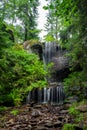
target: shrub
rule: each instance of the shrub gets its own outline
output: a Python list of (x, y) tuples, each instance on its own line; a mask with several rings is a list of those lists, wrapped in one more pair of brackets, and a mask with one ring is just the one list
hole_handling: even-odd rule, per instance
[(63, 130), (75, 130), (74, 125), (72, 124), (65, 124), (62, 129)]
[[(45, 75), (46, 77), (47, 73), (46, 68), (44, 71), (44, 66), (42, 62), (39, 59), (37, 55), (33, 54), (29, 54), (20, 46), (22, 45), (16, 45), (8, 49), (6, 49), (3, 53), (2, 58), (0, 60), (0, 93), (0, 104), (3, 105), (18, 105), (22, 103), (20, 102), (23, 102), (30, 88), (33, 89), (33, 87), (41, 87), (43, 83), (43, 86), (47, 85), (46, 84)], [(35, 85), (30, 85), (33, 84)]]
[(15, 116), (18, 115), (19, 111), (17, 110), (12, 110), (10, 113)]

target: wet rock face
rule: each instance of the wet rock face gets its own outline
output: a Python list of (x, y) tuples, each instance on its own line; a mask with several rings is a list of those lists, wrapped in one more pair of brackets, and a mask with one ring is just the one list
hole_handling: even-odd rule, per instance
[(45, 43), (45, 46), (43, 50), (44, 63), (47, 64), (51, 62), (53, 62), (53, 67), (51, 69), (51, 78), (47, 79), (52, 82), (53, 82), (57, 81), (55, 82), (61, 81), (68, 76), (69, 72), (70, 74), (69, 67), (69, 61), (68, 57), (65, 56), (66, 52), (67, 54), (66, 50), (64, 50), (56, 43)]
[(65, 57), (65, 55), (66, 51), (64, 50), (60, 50), (62, 51), (58, 50), (58, 52), (56, 52), (55, 56), (51, 58), (53, 59), (51, 60), (54, 64), (52, 68), (53, 71), (51, 75), (52, 75), (50, 81), (51, 79), (51, 82), (55, 81), (54, 82), (56, 81), (58, 81), (56, 82), (61, 81), (65, 78), (67, 78), (67, 77), (70, 73), (68, 59), (69, 58)]
[(42, 46), (39, 44), (34, 44), (36, 45), (32, 45), (31, 48), (32, 52), (34, 52), (34, 53), (39, 55), (41, 61), (43, 58), (42, 57), (43, 51), (42, 50)]
[(54, 71), (51, 75), (50, 81), (53, 82), (57, 82), (55, 81), (60, 82), (61, 82), (65, 79), (63, 78), (67, 78), (70, 73), (69, 67), (67, 68), (62, 68), (64, 69)]
[(33, 43), (32, 41), (25, 41), (23, 44), (24, 49), (28, 51), (26, 52), (33, 53), (34, 53), (38, 55), (41, 61), (43, 58), (42, 54), (43, 55), (42, 45), (38, 42)]

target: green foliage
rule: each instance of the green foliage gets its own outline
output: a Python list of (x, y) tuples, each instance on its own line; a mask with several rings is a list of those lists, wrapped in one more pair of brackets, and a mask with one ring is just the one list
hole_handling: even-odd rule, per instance
[[(49, 19), (48, 22), (51, 26), (52, 25), (52, 32), (54, 32), (54, 25), (57, 29), (57, 33), (59, 33), (60, 39), (59, 41), (62, 46), (62, 47), (66, 48), (67, 51), (68, 49), (67, 55), (69, 58), (69, 62), (70, 70), (72, 74), (70, 74), (68, 78), (64, 80), (65, 89), (70, 93), (76, 86), (78, 89), (80, 85), (79, 93), (78, 91), (79, 94), (75, 93), (78, 95), (81, 95), (81, 98), (85, 98), (83, 97), (85, 96), (80, 93), (83, 93), (87, 87), (86, 83), (87, 81), (87, 44), (86, 46), (87, 40), (87, 23), (86, 25), (87, 17), (87, 11), (86, 6), (87, 8), (86, 0), (80, 1), (82, 0), (77, 1), (71, 0), (64, 0), (62, 1), (56, 0), (53, 2), (54, 1), (49, 1), (48, 7), (49, 7), (48, 9), (51, 14), (49, 17), (51, 16), (51, 20), (52, 18), (53, 20), (54, 18), (53, 23)], [(56, 20), (56, 18), (57, 16), (58, 21), (54, 23), (54, 21)], [(50, 5), (54, 6), (50, 8)]]
[(0, 56), (1, 58), (1, 53), (3, 53), (4, 49), (8, 47), (12, 46), (13, 43), (12, 42), (13, 33), (9, 28), (8, 30), (8, 25), (6, 25), (6, 23), (2, 20), (0, 20)]
[(82, 122), (84, 118), (83, 116), (83, 112), (82, 114), (77, 108), (79, 108), (77, 107), (83, 104), (82, 102), (78, 103), (73, 103), (71, 107), (70, 107), (68, 111), (70, 112), (68, 113), (74, 117), (74, 121), (77, 123)]
[(64, 88), (67, 92), (68, 87), (72, 88), (74, 86), (80, 86), (81, 84), (82, 79), (81, 78), (81, 73), (79, 72), (74, 72), (70, 74), (69, 77), (64, 80), (64, 85), (65, 87)]
[[(14, 105), (17, 106), (21, 105), (21, 103), (23, 99), (21, 97), (23, 96), (21, 96), (23, 89), (22, 92), (20, 87), (20, 89), (16, 88), (14, 88), (14, 90), (13, 88), (9, 94), (9, 99), (12, 100)], [(8, 102), (9, 102), (9, 101), (8, 100)]]
[(63, 130), (75, 130), (74, 125), (72, 124), (65, 124), (62, 129)]
[(4, 21), (6, 21), (14, 25), (17, 30), (16, 31), (17, 34), (15, 38), (17, 39), (14, 39), (18, 42), (30, 39), (37, 38), (38, 38), (38, 36), (39, 30), (35, 27), (37, 27), (37, 23), (36, 20), (38, 15), (37, 8), (39, 4), (38, 0), (22, 0), (24, 1), (18, 0), (13, 0), (15, 1), (9, 0), (10, 1), (3, 0), (5, 1), (1, 1), (0, 4), (0, 18)]
[(0, 112), (2, 112), (8, 109), (6, 108), (8, 107), (3, 106), (0, 106)]
[(45, 80), (41, 81), (43, 80), (39, 80), (38, 82), (31, 83), (31, 84), (26, 90), (27, 92), (32, 90), (33, 89), (38, 88), (42, 88), (46, 86), (47, 86), (47, 82)]
[(83, 115), (81, 112), (77, 117), (76, 115), (75, 122), (80, 123), (78, 122), (83, 122), (83, 118), (84, 120)]
[[(83, 79), (83, 83), (84, 81), (86, 85), (87, 78), (86, 73), (87, 73), (86, 69), (87, 63), (87, 45), (86, 47), (87, 39), (87, 23), (86, 25), (87, 17), (87, 11), (86, 6), (87, 8), (86, 0), (80, 1), (82, 0), (77, 1), (71, 0), (62, 0), (64, 1), (59, 0), (55, 0), (55, 1), (50, 0), (47, 2), (49, 2), (47, 7), (43, 7), (46, 9), (48, 9), (49, 13), (48, 17), (47, 18), (47, 25), (46, 27), (48, 31), (48, 35), (50, 32), (53, 37), (54, 37), (55, 33), (60, 35), (60, 40), (58, 39), (62, 46), (68, 50), (68, 56), (70, 60), (70, 68), (72, 71), (73, 72), (79, 73), (81, 72), (80, 78)], [(71, 80), (71, 81), (73, 85), (73, 81), (72, 78), (68, 79)], [(58, 38), (58, 37), (56, 34), (56, 38)], [(79, 80), (79, 76), (78, 79), (76, 80)], [(74, 75), (76, 74), (72, 74)], [(76, 76), (72, 76), (74, 77)], [(77, 86), (77, 83), (76, 84)]]
[(19, 111), (17, 110), (12, 110), (10, 113), (15, 116), (18, 115)]
[(53, 42), (55, 40), (52, 35), (46, 35), (48, 36), (44, 36), (46, 37), (44, 38), (46, 42)]
[(28, 92), (30, 88), (33, 89), (35, 87), (42, 87), (42, 85), (45, 86), (46, 82), (44, 77), (47, 75), (47, 71), (45, 69), (44, 71), (44, 66), (42, 62), (39, 59), (37, 55), (33, 54), (29, 54), (23, 49), (21, 45), (18, 44), (10, 48), (5, 50), (3, 54), (1, 59), (0, 60), (0, 82), (0, 104), (7, 105), (20, 105), (24, 100), (25, 99)]
[(43, 6), (43, 8), (44, 10), (48, 10), (48, 7), (47, 6)]
[(80, 113), (77, 109), (76, 111), (77, 103), (73, 103), (71, 107), (69, 109), (69, 114), (76, 116), (80, 114)]
[(87, 126), (85, 125), (84, 124), (83, 130), (87, 130)]
[(87, 87), (86, 82), (86, 78), (84, 72), (73, 72), (67, 77), (69, 78), (65, 78), (63, 83), (64, 85), (64, 89), (68, 96), (74, 96), (72, 95), (77, 96), (79, 96), (77, 97), (81, 100), (85, 98), (85, 92)]

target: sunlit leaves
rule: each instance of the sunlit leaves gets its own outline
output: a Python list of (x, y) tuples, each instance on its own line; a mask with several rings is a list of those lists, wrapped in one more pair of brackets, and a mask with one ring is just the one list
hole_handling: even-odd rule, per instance
[(45, 39), (44, 37), (45, 41), (50, 42), (48, 41), (53, 42), (55, 40), (53, 36), (49, 34), (46, 36), (45, 35)]

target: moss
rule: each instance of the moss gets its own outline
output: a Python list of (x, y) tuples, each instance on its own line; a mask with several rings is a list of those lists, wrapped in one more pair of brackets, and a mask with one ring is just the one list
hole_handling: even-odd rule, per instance
[(71, 124), (65, 124), (62, 129), (63, 130), (75, 130), (75, 125)]

